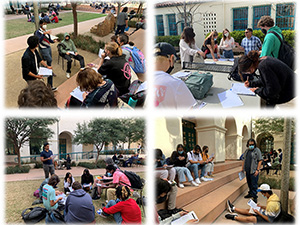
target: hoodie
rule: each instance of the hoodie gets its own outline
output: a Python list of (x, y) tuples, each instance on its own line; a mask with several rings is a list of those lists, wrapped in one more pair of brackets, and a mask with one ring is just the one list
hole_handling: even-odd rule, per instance
[(78, 189), (80, 190), (75, 190), (72, 192), (70, 194), (67, 198), (65, 206), (65, 215), (64, 219), (66, 223), (90, 223), (94, 221), (95, 219), (95, 212), (93, 204), (90, 195), (83, 190), (84, 189)]
[(68, 39), (70, 40), (66, 41), (66, 36), (69, 36), (70, 38), (69, 32), (68, 34), (67, 31), (64, 35), (64, 39), (61, 43), (65, 45), (67, 47), (65, 48), (61, 48), (61, 53), (65, 54), (69, 51), (72, 51), (77, 52), (77, 51), (76, 47), (74, 43), (71, 39), (71, 38)]
[(280, 201), (279, 197), (275, 194), (273, 194), (268, 198), (267, 203), (265, 213), (268, 217), (271, 217), (276, 218), (279, 214), (281, 210)]
[(281, 44), (280, 40), (277, 38), (275, 34), (269, 32), (271, 32), (272, 31), (278, 33), (281, 38), (283, 38), (282, 32), (279, 27), (275, 26), (272, 26), (268, 31), (264, 39), (264, 41), (262, 47), (262, 51), (260, 55), (260, 57), (267, 56), (271, 56), (275, 58), (278, 58), (280, 46)]

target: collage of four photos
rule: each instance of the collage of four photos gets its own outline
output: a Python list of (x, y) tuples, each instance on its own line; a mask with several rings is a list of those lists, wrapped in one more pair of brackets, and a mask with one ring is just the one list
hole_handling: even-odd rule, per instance
[(279, 223), (295, 224), (297, 216), (296, 180), (297, 136), (297, 60), (296, 56), (297, 2), (292, 0), (242, 1), (233, 0), (127, 1), (92, 1), (88, 0), (40, 1), (4, 0), (2, 4), (4, 52), (3, 61), (3, 105), (2, 111), (4, 158), (4, 212), (1, 219), (6, 224), (40, 223), (99, 224), (158, 224), (165, 225), (198, 224)]

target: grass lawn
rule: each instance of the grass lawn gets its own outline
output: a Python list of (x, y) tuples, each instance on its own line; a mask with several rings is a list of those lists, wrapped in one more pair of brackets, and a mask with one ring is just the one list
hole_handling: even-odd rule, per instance
[[(35, 27), (34, 23), (29, 22), (28, 23), (26, 18), (21, 18), (23, 19), (17, 19), (9, 20), (5, 21), (6, 30), (5, 31), (5, 39), (8, 39), (21, 36), (24, 35), (34, 33), (35, 29)], [(50, 23), (47, 25), (47, 29), (51, 29), (67, 25), (73, 24), (73, 17), (72, 12), (69, 12), (65, 13), (61, 13), (59, 16), (62, 20), (59, 21), (59, 23)], [(81, 22), (106, 16), (106, 14), (87, 13), (83, 12), (77, 12), (78, 18), (78, 22)]]
[[(22, 219), (21, 214), (23, 210), (30, 207), (34, 207), (38, 206), (43, 207), (43, 204), (31, 206), (32, 202), (37, 198), (33, 196), (33, 192), (39, 187), (43, 180), (39, 180), (18, 181), (10, 182), (6, 182), (5, 191), (5, 201), (6, 205), (5, 212), (5, 223), (13, 223), (15, 224), (20, 223), (24, 223)], [(113, 217), (111, 216), (107, 218), (102, 218), (95, 212), (96, 223), (115, 223)], [(106, 202), (104, 198), (105, 195), (103, 191), (101, 199), (93, 201), (94, 206), (96, 211), (101, 208), (101, 204)], [(63, 191), (63, 181), (61, 178), (61, 182), (58, 185), (58, 190)], [(146, 174), (144, 173), (137, 173), (140, 177), (145, 178)], [(80, 177), (74, 177), (76, 181), (80, 181)], [(145, 217), (141, 219), (145, 222)], [(44, 220), (39, 223), (45, 223)], [(144, 216), (143, 211), (141, 216)], [(145, 195), (145, 189), (144, 191), (144, 197)]]

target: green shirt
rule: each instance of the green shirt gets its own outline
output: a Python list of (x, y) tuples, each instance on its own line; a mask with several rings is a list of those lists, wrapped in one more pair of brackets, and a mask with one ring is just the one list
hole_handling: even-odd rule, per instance
[(280, 40), (272, 33), (269, 33), (272, 31), (278, 33), (281, 38), (283, 37), (282, 33), (279, 27), (275, 26), (269, 29), (267, 34), (264, 39), (263, 45), (262, 46), (262, 50), (260, 56), (261, 57), (266, 56), (270, 56), (276, 58), (278, 58), (280, 46), (281, 44)]

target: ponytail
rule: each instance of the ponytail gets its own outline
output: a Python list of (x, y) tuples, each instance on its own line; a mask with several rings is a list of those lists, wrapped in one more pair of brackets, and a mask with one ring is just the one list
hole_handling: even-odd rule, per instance
[(110, 53), (114, 56), (122, 56), (123, 53), (121, 48), (117, 43), (113, 42), (108, 42), (110, 43), (107, 43), (105, 47), (106, 47), (106, 49), (110, 51)]

